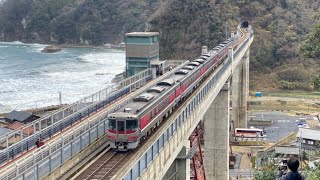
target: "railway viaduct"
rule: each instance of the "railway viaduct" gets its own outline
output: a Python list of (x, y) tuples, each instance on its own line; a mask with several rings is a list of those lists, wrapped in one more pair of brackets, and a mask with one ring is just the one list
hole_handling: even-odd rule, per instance
[[(191, 96), (187, 98), (158, 129), (128, 158), (124, 160), (111, 179), (122, 179), (127, 180), (140, 179), (144, 180), (155, 179), (190, 179), (190, 160), (196, 155), (195, 150), (198, 142), (192, 144), (189, 137), (193, 135), (200, 122), (204, 122), (204, 162), (194, 162), (199, 166), (204, 166), (205, 172), (193, 174), (195, 179), (224, 180), (229, 178), (229, 131), (231, 118), (235, 127), (246, 127), (246, 117), (249, 77), (249, 64), (250, 46), (254, 37), (250, 25), (247, 32), (247, 37), (237, 49), (229, 49), (228, 56), (224, 61), (199, 87)], [(120, 98), (102, 110), (97, 111), (98, 107), (96, 103), (113, 93), (111, 97), (118, 97), (114, 90), (104, 90), (74, 104), (67, 108), (57, 112), (49, 117), (43, 118), (30, 126), (35, 133), (26, 137), (22, 135), (24, 128), (15, 134), (6, 136), (1, 143), (6, 144), (4, 149), (0, 151), (0, 179), (68, 179), (77, 172), (80, 167), (88, 166), (93, 162), (89, 160), (99, 156), (97, 152), (108, 151), (108, 142), (105, 135), (107, 124), (106, 115), (125, 104), (131, 98), (145, 89), (153, 86), (156, 80), (150, 80), (152, 72), (147, 70), (118, 84), (117, 88), (121, 90)], [(39, 137), (45, 137), (46, 141), (44, 147), (36, 148), (29, 144)], [(76, 122), (77, 113), (87, 113), (85, 118), (81, 117), (81, 121)], [(21, 137), (14, 143), (10, 144), (10, 139), (17, 136), (19, 132)], [(60, 123), (72, 119), (70, 124), (66, 125)], [(129, 87), (130, 94), (122, 87)], [(169, 76), (172, 71), (162, 76)], [(56, 128), (58, 133), (53, 133)], [(230, 107), (232, 101), (232, 112)], [(186, 64), (182, 64), (178, 68)]]
[[(229, 55), (223, 66), (214, 73), (202, 84), (193, 97), (189, 98), (185, 105), (176, 112), (170, 118), (157, 134), (153, 141), (148, 141), (149, 144), (143, 146), (140, 154), (131, 162), (120, 171), (115, 177), (115, 179), (122, 178), (127, 180), (139, 178), (143, 180), (156, 179), (190, 179), (190, 159), (193, 154), (189, 138), (192, 134), (200, 121), (204, 120), (204, 161), (205, 177), (199, 177), (203, 174), (197, 174), (195, 179), (224, 180), (229, 178), (229, 139), (230, 113), (235, 127), (247, 127), (247, 121), (246, 113), (247, 107), (247, 100), (249, 89), (249, 64), (250, 46), (253, 40), (254, 36), (251, 34), (246, 42), (238, 49), (229, 49)], [(190, 112), (188, 108), (194, 101), (198, 97), (202, 98), (201, 102)], [(185, 120), (179, 127), (175, 127), (181, 119), (187, 113)], [(159, 151), (157, 146), (161, 145), (161, 139), (167, 141)], [(232, 111), (230, 112), (230, 100), (232, 103)]]

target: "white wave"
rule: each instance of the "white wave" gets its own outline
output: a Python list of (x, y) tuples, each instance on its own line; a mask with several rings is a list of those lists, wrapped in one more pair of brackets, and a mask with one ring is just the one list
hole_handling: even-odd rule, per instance
[[(1, 85), (0, 102), (2, 103), (2, 107), (0, 107), (0, 112), (6, 107), (6, 109), (14, 109), (21, 110), (31, 108), (55, 105), (59, 103), (59, 90), (62, 94), (62, 102), (68, 104), (72, 103), (84, 97), (94, 93), (104, 88), (111, 83), (111, 81), (116, 74), (123, 72), (125, 65), (125, 56), (124, 52), (103, 52), (94, 50), (86, 54), (79, 56), (74, 56), (60, 57), (52, 63), (37, 67), (37, 71), (28, 70), (29, 73), (27, 77), (21, 77), (5, 78), (0, 80)], [(40, 47), (44, 45), (34, 44), (33, 47)]]
[(125, 60), (123, 55), (119, 56), (120, 52), (118, 55), (118, 53), (112, 54), (114, 53), (89, 53), (91, 54), (87, 54), (79, 56), (78, 58), (84, 61), (95, 64), (102, 64), (113, 63), (113, 65), (119, 65), (124, 63), (119, 59), (119, 58), (123, 57), (123, 61)]
[(14, 45), (23, 45), (25, 44), (19, 41), (13, 41), (11, 42), (0, 42), (0, 44)]
[(32, 51), (40, 52), (43, 48), (47, 46), (46, 44), (30, 43), (23, 43), (19, 41), (15, 41), (11, 42), (0, 42), (0, 47), (4, 48), (2, 47), (18, 46), (29, 47), (31, 48), (31, 52)]
[(48, 45), (44, 44), (32, 43), (28, 44), (30, 43), (26, 44), (24, 44), (32, 49), (29, 50), (37, 52), (40, 52)]

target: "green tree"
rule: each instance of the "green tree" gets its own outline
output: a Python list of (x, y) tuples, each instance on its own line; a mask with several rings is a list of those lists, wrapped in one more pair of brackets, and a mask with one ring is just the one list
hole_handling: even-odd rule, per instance
[(320, 165), (319, 163), (315, 163), (315, 167), (311, 168), (310, 168), (305, 172), (306, 180), (320, 180)]
[(313, 58), (318, 57), (320, 57), (320, 13), (318, 13), (315, 17), (316, 21), (317, 20), (315, 25), (307, 36), (305, 41), (301, 44), (300, 51), (304, 56)]
[(313, 79), (313, 83), (314, 89), (317, 89), (315, 90), (320, 91), (320, 74)]
[(66, 16), (61, 16), (61, 17), (57, 19), (57, 21), (55, 25), (55, 33), (58, 35), (59, 39), (59, 43), (67, 43), (69, 42), (74, 43), (77, 37), (78, 37), (78, 33), (76, 27), (76, 23), (72, 18), (64, 17)]
[(276, 179), (276, 175), (277, 171), (276, 173), (277, 168), (274, 164), (270, 163), (266, 164), (265, 164), (260, 171), (255, 171), (254, 174), (254, 179), (257, 180), (272, 180)]

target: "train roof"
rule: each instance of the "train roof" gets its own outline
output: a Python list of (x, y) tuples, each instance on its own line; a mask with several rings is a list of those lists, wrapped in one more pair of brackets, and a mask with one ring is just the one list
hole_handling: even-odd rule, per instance
[(197, 59), (201, 59), (206, 60), (209, 58), (206, 56), (201, 56)]
[(124, 110), (126, 109), (121, 109), (124, 111), (118, 111), (108, 115), (108, 119), (116, 119), (116, 117), (123, 117), (129, 119), (137, 119), (138, 115), (137, 117), (137, 114), (131, 113), (127, 111)]
[(185, 78), (188, 77), (183, 73), (187, 73), (197, 70), (192, 66), (186, 66), (184, 67), (188, 67), (192, 70), (187, 70), (183, 68), (182, 68), (176, 72), (182, 72), (180, 73), (175, 73), (168, 78), (161, 81), (157, 83), (157, 85), (152, 87), (144, 92), (133, 98), (133, 101), (127, 104), (123, 107), (117, 111), (111, 114), (110, 115), (110, 116), (115, 117), (131, 117), (135, 118), (138, 117), (139, 112), (140, 112), (155, 101), (166, 92), (166, 90), (171, 88), (175, 83), (181, 81)]
[(184, 75), (188, 73), (190, 71), (185, 69), (181, 69), (177, 71), (176, 70), (175, 74), (183, 74)]
[(133, 101), (127, 104), (123, 107), (117, 111), (109, 115), (108, 117), (131, 117), (136, 118), (141, 111), (149, 104), (157, 99), (157, 97), (161, 96), (166, 91), (160, 91), (156, 92), (155, 90), (154, 92), (148, 91), (150, 92), (146, 93), (145, 92), (133, 98)]
[(133, 97), (133, 101), (138, 102), (142, 102), (140, 101), (147, 102), (148, 102), (154, 98), (154, 93), (153, 95), (150, 91), (150, 93), (143, 93), (139, 95), (134, 98)]
[(204, 54), (201, 56), (211, 57), (211, 55), (209, 54)]
[(191, 62), (187, 65), (195, 66), (199, 66), (201, 64), (197, 62)]
[(197, 62), (201, 64), (202, 64), (206, 61), (202, 59), (197, 59), (192, 62)]
[(154, 92), (159, 93), (163, 92), (166, 88), (162, 86), (155, 86), (151, 88), (146, 91), (147, 92), (149, 93)]
[[(116, 112), (109, 114), (111, 119), (118, 116), (123, 117), (129, 119), (133, 118), (137, 118), (139, 114), (143, 112), (148, 107), (153, 106), (153, 104), (165, 95), (167, 91), (171, 90), (175, 86), (176, 82), (182, 82), (190, 76), (186, 75), (189, 74), (197, 70), (201, 64), (205, 63), (207, 59), (212, 56), (210, 54), (203, 54), (198, 58), (190, 62), (185, 66), (178, 70), (177, 70), (169, 77), (160, 81), (154, 86), (148, 89), (142, 93), (137, 96), (133, 98), (132, 102), (127, 104)], [(227, 41), (213, 48), (210, 52), (213, 52), (213, 55), (222, 50), (224, 46), (230, 42)]]
[(181, 69), (192, 70), (194, 69), (194, 66), (187, 66), (189, 65), (186, 66)]
[(171, 86), (177, 81), (173, 78), (169, 78), (171, 79), (165, 79), (161, 81), (158, 83), (156, 84), (159, 86)]

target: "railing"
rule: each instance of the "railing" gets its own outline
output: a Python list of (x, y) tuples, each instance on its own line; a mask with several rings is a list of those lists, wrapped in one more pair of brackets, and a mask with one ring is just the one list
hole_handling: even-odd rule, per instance
[[(60, 165), (69, 159), (73, 157), (91, 143), (100, 137), (105, 134), (108, 122), (106, 118), (109, 112), (113, 112), (131, 101), (133, 97), (128, 99), (121, 104), (117, 104), (116, 106), (112, 108), (107, 107), (105, 111), (101, 111), (96, 114), (97, 118), (94, 118), (82, 124), (80, 124), (81, 126), (69, 130), (65, 133), (60, 135), (53, 140), (38, 149), (34, 152), (30, 153), (24, 157), (12, 163), (5, 167), (0, 170), (0, 180), (7, 179), (21, 178), (28, 179), (40, 179), (54, 170)], [(165, 74), (158, 79), (162, 80), (173, 74), (176, 70), (181, 68), (186, 65), (187, 61), (177, 67), (173, 70)], [(154, 86), (158, 82), (154, 82), (145, 87), (150, 87)]]
[(231, 66), (232, 60), (228, 59), (225, 63), (221, 69), (219, 69), (215, 76), (213, 76), (211, 80), (200, 90), (198, 94), (193, 95), (192, 99), (189, 103), (184, 105), (184, 110), (181, 110), (180, 114), (176, 115), (176, 117), (173, 121), (163, 133), (158, 138), (154, 140), (153, 144), (143, 153), (142, 153), (140, 158), (126, 174), (123, 178), (125, 180), (134, 180), (139, 178), (145, 171), (151, 163), (158, 155), (164, 148), (169, 141), (188, 120), (189, 116), (198, 108), (200, 103), (205, 99), (205, 97), (210, 90), (217, 85), (217, 83), (220, 79), (224, 72)]
[(118, 85), (118, 90), (111, 87), (108, 87), (102, 90), (76, 102), (71, 105), (54, 112), (47, 116), (37, 120), (25, 126), (20, 129), (15, 131), (0, 138), (0, 143), (5, 145), (4, 149), (0, 150), (0, 165), (1, 165), (26, 151), (27, 151), (34, 147), (37, 140), (39, 139), (44, 140), (50, 138), (56, 134), (70, 127), (88, 117), (92, 114), (104, 108), (121, 97), (127, 94), (133, 90), (142, 86), (147, 82), (152, 79), (152, 69), (148, 69), (143, 71), (132, 77), (130, 77), (122, 81)]
[[(125, 173), (123, 180), (132, 180), (139, 179), (146, 171), (151, 164), (165, 148), (165, 147), (173, 137), (177, 134), (179, 129), (181, 128), (190, 120), (188, 119), (197, 108), (199, 108), (199, 104), (204, 100), (209, 91), (213, 90), (217, 85), (217, 83), (226, 71), (233, 67), (231, 66), (232, 62), (232, 59), (228, 58), (228, 60), (224, 63), (222, 68), (218, 70), (218, 72), (208, 81), (206, 83), (202, 88), (202, 89), (198, 91), (198, 94), (194, 94), (192, 99), (190, 100), (188, 104), (183, 105), (184, 109), (179, 111), (182, 112), (174, 117), (176, 118), (169, 124), (167, 128), (162, 131), (163, 133), (158, 136), (158, 138), (154, 138), (153, 142), (148, 149), (144, 152), (140, 154), (139, 158)], [(234, 51), (234, 55), (240, 53), (250, 40), (248, 37), (241, 45), (241, 46)], [(175, 143), (174, 148), (179, 147)], [(150, 179), (155, 178), (153, 177), (149, 177)], [(182, 133), (180, 130), (180, 136)]]
[[(23, 178), (24, 179), (39, 179), (51, 172), (68, 159), (72, 157), (104, 134), (105, 134), (107, 122), (106, 118), (109, 112), (112, 112), (116, 110), (132, 100), (132, 97), (112, 108), (106, 108), (106, 110), (97, 112), (96, 117), (77, 126), (77, 128), (71, 129), (60, 135), (53, 140), (43, 146), (44, 147), (39, 148), (5, 167), (0, 169), (0, 180), (5, 179)], [(3, 151), (0, 152), (0, 161), (7, 162), (15, 157), (14, 152), (22, 152), (22, 150), (18, 151), (17, 150), (30, 147), (29, 145), (35, 146), (27, 140), (27, 144), (19, 143), (18, 148), (14, 149), (11, 147), (7, 148), (5, 152)], [(210, 83), (206, 88), (206, 91), (210, 90), (215, 83), (224, 72), (232, 63), (229, 58), (219, 71), (213, 78)], [(176, 69), (179, 69), (184, 66), (189, 62), (185, 62), (169, 72), (160, 77), (158, 81), (166, 78), (174, 73)], [(169, 139), (167, 136), (173, 133), (178, 127), (172, 123), (171, 129), (166, 130), (167, 134), (163, 134), (163, 140)], [(84, 118), (92, 115), (92, 111), (88, 108), (80, 114)], [(186, 112), (192, 111), (195, 107), (195, 101), (193, 104), (186, 105)], [(248, 41), (247, 38), (235, 52), (236, 53), (243, 49)], [(194, 98), (201, 99), (206, 93), (202, 92)], [(101, 107), (102, 100), (100, 103), (91, 105), (90, 107)], [(157, 142), (159, 146), (164, 144), (165, 142), (158, 140)], [(145, 87), (147, 88), (155, 85), (157, 83), (155, 82)], [(130, 85), (129, 89), (136, 86), (138, 84), (136, 83)], [(57, 124), (56, 128), (64, 126), (62, 121), (61, 124)], [(184, 116), (189, 117), (184, 112), (179, 118)], [(127, 177), (133, 175), (130, 171)], [(44, 129), (42, 132), (51, 132)], [(154, 149), (152, 149), (147, 152), (151, 151), (152, 155)], [(127, 87), (120, 89), (124, 91)], [(160, 148), (158, 146), (157, 151), (159, 152)], [(181, 118), (177, 121), (183, 121)], [(146, 157), (150, 158), (146, 153)], [(4, 157), (6, 161), (2, 161)], [(146, 78), (142, 79), (146, 81)]]

